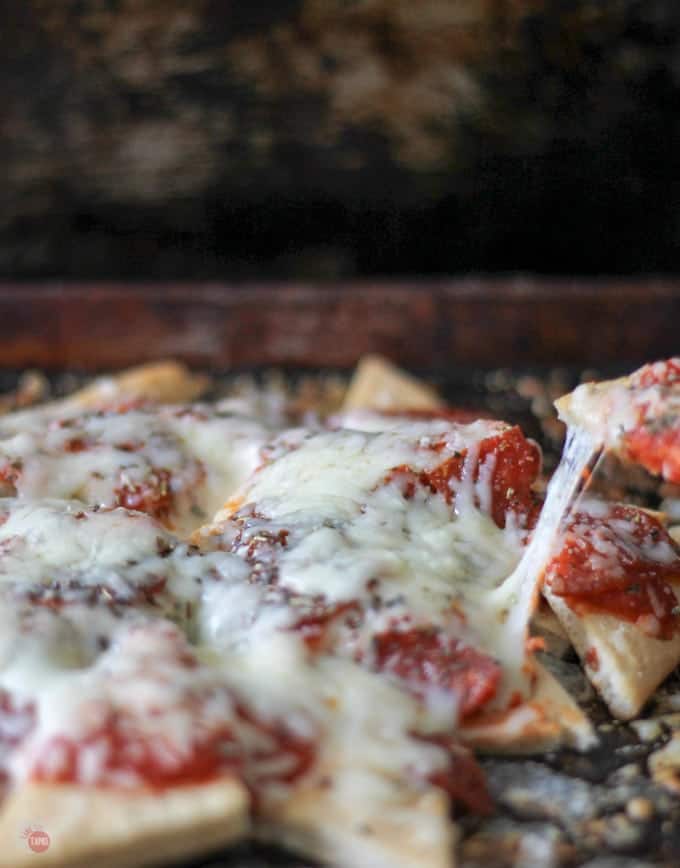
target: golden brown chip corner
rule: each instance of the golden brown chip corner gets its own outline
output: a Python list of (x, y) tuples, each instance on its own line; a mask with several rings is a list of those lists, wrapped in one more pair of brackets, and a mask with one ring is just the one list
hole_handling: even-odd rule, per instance
[(400, 802), (379, 814), (351, 815), (351, 804), (334, 792), (332, 786), (322, 786), (318, 779), (302, 785), (287, 797), (265, 808), (263, 817), (255, 831), (260, 839), (280, 844), (339, 868), (456, 868), (455, 847), (458, 836), (457, 827), (449, 818), (448, 798), (442, 791), (432, 788), (419, 794), (406, 791)]
[(369, 410), (382, 411), (405, 410), (435, 410), (443, 408), (445, 404), (435, 390), (418, 379), (398, 368), (380, 355), (367, 355), (360, 360), (350, 383), (343, 405), (343, 410)]
[(94, 409), (108, 402), (124, 399), (149, 401), (153, 403), (179, 403), (193, 400), (205, 392), (210, 382), (207, 376), (191, 372), (184, 364), (173, 360), (163, 360), (134, 367), (112, 376), (99, 378), (66, 398), (65, 403)]
[[(29, 783), (10, 794), (0, 814), (0, 868), (94, 868), (136, 868), (165, 864), (207, 852), (245, 837), (249, 831), (247, 791), (237, 780), (230, 777), (204, 784), (178, 787), (158, 792), (115, 790), (74, 785)], [(32, 851), (25, 833), (37, 827), (49, 836), (49, 845), (40, 853)]]
[(680, 635), (667, 640), (656, 639), (645, 634), (634, 624), (608, 614), (592, 613), (581, 615), (574, 612), (563, 599), (544, 588), (544, 594), (560, 620), (583, 664), (586, 675), (602, 697), (612, 714), (619, 719), (627, 720), (636, 716), (662, 681), (680, 662)]
[(498, 719), (492, 718), (469, 723), (462, 727), (459, 734), (464, 743), (472, 748), (486, 752), (534, 754), (567, 746), (586, 751), (598, 742), (590, 720), (576, 702), (551, 673), (535, 661), (536, 680), (532, 694), (526, 701)]

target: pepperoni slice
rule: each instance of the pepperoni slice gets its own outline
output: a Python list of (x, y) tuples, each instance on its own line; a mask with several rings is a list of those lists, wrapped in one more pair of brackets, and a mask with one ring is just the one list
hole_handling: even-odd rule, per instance
[(391, 630), (376, 636), (373, 643), (375, 664), (378, 670), (393, 674), (404, 681), (418, 695), (424, 694), (429, 687), (436, 687), (457, 694), (461, 718), (471, 715), (491, 700), (496, 693), (501, 676), (501, 667), (493, 658), (434, 628), (423, 627), (409, 630)]
[(174, 494), (171, 483), (172, 475), (168, 469), (153, 469), (142, 482), (133, 482), (125, 478), (121, 479), (120, 484), (114, 489), (117, 505), (129, 509), (144, 512), (159, 520), (167, 521), (174, 507)]
[[(491, 516), (498, 527), (505, 528), (508, 513), (514, 513), (528, 529), (535, 525), (540, 508), (532, 487), (539, 475), (541, 464), (541, 454), (538, 445), (525, 437), (519, 427), (513, 426), (480, 442), (472, 473), (473, 482), (478, 483), (483, 473), (489, 472), (488, 482), (491, 488), (490, 509)], [(431, 470), (416, 472), (406, 465), (395, 467), (388, 474), (385, 481), (390, 482), (396, 479), (402, 482), (405, 497), (413, 497), (417, 483), (441, 495), (451, 504), (455, 497), (451, 480), (462, 480), (467, 468), (468, 451), (464, 449), (456, 453)], [(438, 443), (430, 447), (436, 451), (444, 450), (446, 443)]]
[(475, 473), (475, 480), (479, 479), (480, 469), (492, 455), (494, 460), (491, 478), (492, 496), (491, 514), (494, 521), (501, 528), (505, 527), (507, 513), (512, 512), (519, 516), (525, 516), (528, 526), (533, 527), (537, 519), (540, 508), (532, 488), (539, 474), (541, 467), (541, 453), (537, 444), (526, 438), (519, 427), (514, 426), (502, 434), (484, 440), (480, 445), (477, 469)]
[(444, 747), (449, 755), (449, 763), (447, 767), (429, 776), (428, 781), (446, 792), (455, 808), (461, 808), (475, 815), (486, 816), (493, 812), (493, 804), (484, 773), (474, 756), (469, 750), (449, 736), (425, 736), (416, 735), (415, 737)]
[(548, 565), (545, 580), (553, 593), (563, 598), (574, 611), (607, 613), (637, 624), (643, 631), (657, 638), (671, 638), (680, 627), (677, 599), (670, 585), (680, 582), (680, 549), (656, 517), (634, 506), (612, 505), (603, 514), (577, 513), (569, 525), (560, 552)]

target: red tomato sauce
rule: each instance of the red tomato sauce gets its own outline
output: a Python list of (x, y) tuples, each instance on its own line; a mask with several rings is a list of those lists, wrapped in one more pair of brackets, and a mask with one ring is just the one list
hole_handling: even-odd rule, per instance
[[(32, 779), (57, 783), (72, 783), (81, 780), (83, 757), (88, 748), (103, 756), (96, 779), (87, 783), (115, 785), (116, 776), (128, 774), (141, 785), (155, 789), (204, 783), (226, 773), (232, 773), (243, 779), (254, 792), (267, 783), (291, 783), (304, 774), (314, 763), (316, 756), (315, 744), (288, 731), (282, 724), (259, 721), (242, 707), (238, 707), (236, 713), (241, 720), (268, 737), (269, 746), (265, 748), (261, 745), (252, 748), (248, 743), (240, 744), (237, 736), (238, 727), (220, 726), (207, 733), (198, 732), (188, 750), (180, 751), (171, 739), (156, 734), (152, 737), (134, 730), (134, 722), (122, 714), (112, 713), (106, 723), (84, 738), (77, 740), (62, 736), (50, 740), (44, 747), (42, 753), (32, 772)], [(284, 770), (258, 772), (258, 765), (283, 756), (290, 759), (288, 766)]]
[[(680, 627), (680, 609), (671, 585), (680, 582), (680, 549), (657, 518), (633, 506), (613, 505), (604, 517), (581, 512), (575, 515), (565, 535), (561, 550), (548, 565), (545, 578), (553, 593), (563, 598), (573, 610), (580, 613), (595, 612), (610, 614), (636, 624), (645, 632), (657, 638), (671, 638)], [(660, 560), (653, 549), (663, 545), (664, 557)]]
[[(648, 407), (645, 402), (640, 402), (639, 407), (641, 422), (640, 426), (626, 433), (623, 438), (623, 452), (630, 461), (640, 464), (653, 474), (661, 475), (670, 482), (680, 483), (680, 420), (675, 413), (669, 412), (668, 416), (655, 412), (652, 420), (644, 421)], [(645, 365), (631, 376), (630, 381), (633, 389), (660, 386), (677, 391), (680, 386), (680, 358), (674, 358), (666, 361)]]
[[(86, 749), (101, 750), (106, 755), (99, 773), (105, 782), (113, 774), (129, 773), (140, 779), (147, 786), (158, 789), (180, 785), (198, 784), (207, 781), (228, 770), (239, 772), (242, 766), (242, 760), (235, 751), (232, 755), (226, 748), (233, 743), (233, 736), (227, 727), (195, 741), (187, 755), (182, 755), (170, 741), (155, 737), (152, 743), (145, 737), (127, 731), (122, 721), (114, 718), (106, 725), (79, 741), (64, 737), (54, 738), (44, 746), (44, 758), (40, 759), (34, 768), (32, 776), (35, 780), (59, 783), (72, 783), (82, 779), (80, 764)], [(165, 763), (159, 760), (161, 749), (166, 756)], [(55, 755), (60, 758), (57, 765), (54, 760)]]
[[(271, 748), (260, 747), (246, 751), (244, 771), (246, 781), (257, 799), (258, 789), (269, 783), (291, 784), (308, 772), (314, 765), (317, 755), (317, 747), (314, 741), (295, 734), (278, 721), (262, 721), (243, 705), (237, 705), (237, 713), (240, 718), (250, 724), (261, 733), (267, 735), (271, 742)], [(285, 757), (289, 760), (289, 768), (265, 771), (258, 770), (258, 763), (268, 764), (270, 760)]]
[(0, 467), (0, 483), (3, 483), (15, 489), (16, 485), (20, 478), (23, 469), (21, 460), (14, 460), (16, 461), (7, 462)]
[(446, 792), (455, 808), (459, 807), (476, 815), (486, 816), (493, 812), (493, 803), (487, 785), (484, 773), (473, 754), (449, 736), (420, 736), (416, 734), (415, 737), (439, 745), (448, 751), (450, 759), (448, 767), (429, 776), (428, 781)]
[(680, 484), (680, 420), (675, 419), (668, 422), (668, 427), (661, 427), (656, 423), (648, 426), (644, 425), (625, 434), (623, 445), (624, 452), (628, 460), (641, 465), (653, 474), (662, 476), (670, 482)]
[[(521, 516), (529, 529), (535, 525), (540, 509), (540, 505), (532, 488), (541, 469), (541, 454), (538, 445), (527, 439), (518, 427), (514, 426), (499, 434), (481, 440), (473, 472), (473, 481), (477, 483), (482, 468), (488, 460), (493, 460), (493, 469), (490, 477), (491, 491), (491, 516), (498, 527), (505, 528), (508, 511)], [(449, 504), (454, 501), (454, 492), (451, 485), (451, 479), (461, 480), (466, 470), (467, 450), (461, 450), (430, 471), (415, 472), (405, 464), (391, 469), (385, 480), (386, 484), (396, 479), (402, 482), (404, 496), (408, 498), (415, 496), (416, 484), (429, 488), (432, 493), (441, 494)], [(442, 442), (429, 447), (440, 452), (446, 445)]]
[(405, 681), (416, 694), (421, 695), (430, 687), (436, 687), (453, 693), (458, 697), (460, 718), (465, 718), (482, 708), (496, 693), (501, 677), (501, 667), (493, 658), (433, 628), (422, 627), (409, 630), (393, 630), (377, 635), (373, 643), (376, 668), (380, 671), (390, 673)]

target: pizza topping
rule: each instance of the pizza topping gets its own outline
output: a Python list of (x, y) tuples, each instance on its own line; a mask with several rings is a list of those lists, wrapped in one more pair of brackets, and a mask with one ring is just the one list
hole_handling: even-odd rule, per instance
[(165, 469), (156, 470), (153, 467), (141, 482), (132, 482), (124, 471), (120, 474), (120, 485), (114, 489), (117, 505), (129, 509), (144, 512), (159, 520), (169, 521), (174, 507), (174, 496), (171, 483), (172, 477), (171, 472)]
[[(369, 812), (377, 816), (391, 800), (402, 798), (406, 781), (421, 789), (431, 783), (454, 790), (454, 781), (447, 778), (455, 774), (457, 755), (452, 758), (442, 740), (423, 732), (418, 703), (387, 680), (346, 660), (334, 656), (310, 654), (300, 636), (289, 631), (263, 635), (244, 653), (224, 657), (235, 690), (258, 720), (285, 720), (289, 730), (305, 741), (315, 736), (316, 760), (308, 772), (319, 785), (332, 789), (343, 806), (363, 821)], [(455, 747), (461, 754), (460, 774), (474, 776), (474, 767), (463, 748)], [(269, 788), (260, 794), (263, 799), (285, 798), (286, 794)]]
[(246, 756), (244, 768), (245, 779), (256, 799), (262, 795), (264, 788), (273, 785), (290, 785), (306, 774), (312, 769), (317, 758), (317, 745), (313, 739), (299, 734), (279, 721), (258, 719), (252, 710), (242, 704), (237, 704), (235, 710), (238, 720), (238, 730), (244, 752)]
[(678, 600), (673, 589), (680, 581), (680, 549), (657, 518), (644, 510), (631, 506), (591, 503), (589, 508), (581, 507), (568, 526), (560, 550), (546, 569), (546, 580), (552, 592), (561, 597), (577, 612), (596, 612), (607, 613), (635, 623), (644, 632), (656, 638), (670, 638), (680, 627)]
[[(99, 785), (161, 788), (202, 783), (228, 772), (241, 776), (251, 789), (255, 798), (267, 786), (292, 784), (312, 768), (316, 754), (314, 743), (287, 730), (284, 725), (258, 721), (245, 709), (236, 706), (223, 716), (234, 719), (228, 724), (218, 725), (211, 731), (202, 732), (200, 701), (207, 702), (215, 698), (208, 696), (185, 710), (193, 716), (197, 731), (188, 748), (174, 742), (162, 728), (150, 735), (128, 713), (109, 710), (102, 724), (77, 741), (66, 735), (55, 736), (44, 743), (31, 775), (33, 779), (55, 783), (82, 783)], [(156, 718), (164, 712), (153, 707), (148, 713)]]
[[(231, 614), (213, 614), (206, 622), (211, 635), (219, 635), (235, 646), (253, 641), (265, 629), (297, 632), (311, 652), (339, 655), (390, 675), (391, 679), (423, 700), (429, 712), (450, 723), (481, 708), (495, 697), (502, 672), (497, 649), (505, 648), (503, 612), (508, 600), (488, 606), (489, 596), (516, 567), (525, 545), (527, 507), (534, 505), (530, 485), (538, 469), (537, 449), (511, 427), (482, 421), (469, 426), (408, 421), (409, 435), (394, 431), (377, 434), (342, 430), (309, 437), (258, 470), (249, 486), (238, 495), (245, 505), (217, 525), (219, 544), (244, 559), (250, 568), (251, 590), (242, 596), (248, 616), (239, 623)], [(524, 643), (521, 630), (509, 644)]]
[(423, 693), (432, 687), (456, 694), (461, 719), (476, 712), (494, 696), (502, 674), (501, 666), (489, 656), (463, 644), (458, 640), (430, 627), (410, 630), (394, 630), (377, 635), (374, 639), (374, 659), (377, 670), (393, 674), (403, 680), (417, 693)]
[[(332, 650), (337, 643), (334, 639), (335, 628), (340, 628), (344, 627), (355, 632), (361, 624), (362, 614), (359, 604), (355, 601), (340, 603), (330, 606), (326, 606), (322, 603), (312, 601), (308, 611), (296, 620), (292, 629), (299, 634), (310, 651), (318, 653), (322, 651)], [(289, 604), (297, 601), (288, 599)], [(307, 601), (297, 600), (298, 604)]]
[[(541, 458), (537, 445), (525, 438), (519, 428), (513, 426), (502, 433), (483, 439), (470, 453), (467, 448), (457, 451), (431, 470), (423, 470), (417, 473), (405, 465), (391, 469), (385, 482), (402, 478), (404, 487), (404, 496), (411, 497), (416, 483), (426, 487), (433, 493), (441, 494), (450, 505), (454, 501), (456, 489), (467, 473), (475, 487), (475, 506), (489, 512), (498, 527), (504, 528), (509, 514), (513, 514), (515, 521), (533, 527), (540, 507), (532, 489), (540, 470)], [(444, 451), (447, 441), (436, 441), (427, 445), (435, 452)]]
[(600, 664), (598, 652), (596, 647), (591, 646), (586, 652), (584, 656), (584, 660), (587, 667), (596, 672), (599, 670)]
[(453, 806), (462, 808), (478, 816), (485, 816), (493, 812), (493, 803), (487, 785), (484, 773), (471, 752), (450, 737), (429, 736), (425, 739), (446, 749), (449, 759), (448, 767), (436, 771), (429, 776), (429, 782), (447, 792)]
[(680, 358), (672, 358), (666, 361), (662, 361), (646, 364), (631, 375), (630, 379), (632, 386), (645, 387), (660, 385), (670, 387), (680, 384)]
[(129, 407), (93, 412), (78, 411), (73, 407), (67, 416), (54, 418), (37, 411), (3, 417), (0, 421), (0, 478), (8, 492), (26, 500), (49, 498), (77, 499), (87, 504), (116, 505), (146, 512), (181, 533), (188, 533), (223, 503), (226, 494), (242, 482), (260, 462), (259, 450), (269, 434), (259, 422), (223, 413), (207, 406), (203, 407)]
[(202, 782), (229, 771), (243, 776), (255, 791), (271, 784), (290, 784), (310, 769), (316, 753), (313, 739), (290, 730), (284, 722), (273, 719), (262, 720), (236, 699), (218, 670), (200, 663), (179, 632), (172, 625), (159, 621), (128, 626), (118, 633), (114, 644), (104, 652), (91, 668), (52, 678), (36, 698), (36, 727), (13, 763), (14, 771), (42, 781), (120, 787), (167, 787)]
[(26, 503), (13, 499), (0, 500), (0, 513), (6, 518), (0, 525), (0, 585), (10, 588), (15, 598), (56, 609), (77, 603), (101, 603), (114, 606), (149, 605), (158, 606), (163, 614), (176, 616), (182, 620), (181, 607), (199, 598), (203, 581), (209, 579), (233, 578), (244, 575), (246, 569), (240, 559), (224, 553), (203, 555), (176, 540), (148, 515), (121, 509), (83, 509), (80, 503), (44, 500), (39, 503)]
[(7, 690), (0, 689), (0, 766), (7, 756), (9, 750), (20, 744), (33, 728), (35, 724), (35, 708), (31, 702), (20, 702)]
[(233, 748), (233, 733), (227, 728), (219, 729), (206, 737), (197, 736), (187, 753), (182, 752), (160, 732), (150, 738), (135, 731), (134, 721), (123, 715), (111, 713), (103, 724), (78, 742), (65, 735), (54, 737), (43, 744), (41, 754), (36, 761), (32, 774), (34, 780), (56, 783), (84, 783), (88, 785), (129, 786), (149, 786), (155, 788), (202, 783), (228, 770), (238, 772), (242, 769), (237, 750)]
[(607, 382), (582, 384), (570, 395), (557, 402), (561, 417), (568, 423), (582, 426), (609, 449), (615, 450), (626, 460), (639, 464), (652, 473), (660, 475), (670, 482), (680, 482), (680, 379), (678, 375), (680, 359), (675, 358), (643, 366), (629, 377)]
[(680, 484), (680, 420), (676, 415), (656, 420), (654, 424), (648, 424), (625, 434), (623, 447), (625, 455), (629, 461), (640, 464), (652, 473)]

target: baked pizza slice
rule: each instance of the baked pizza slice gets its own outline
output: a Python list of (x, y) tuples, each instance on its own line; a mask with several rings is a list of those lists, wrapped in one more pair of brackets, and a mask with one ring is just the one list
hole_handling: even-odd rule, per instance
[(571, 427), (581, 428), (589, 433), (594, 442), (617, 454), (625, 461), (641, 465), (651, 473), (662, 477), (670, 482), (680, 482), (680, 357), (648, 364), (628, 376), (610, 381), (585, 383), (556, 402), (560, 418)]
[[(243, 586), (249, 571), (241, 558), (225, 552), (203, 553), (176, 540), (148, 515), (117, 509), (86, 510), (79, 504), (49, 501), (38, 504), (9, 500), (0, 504), (0, 769), (4, 790), (0, 804), (0, 839), (10, 842), (0, 854), (0, 865), (17, 868), (33, 859), (21, 832), (38, 823), (51, 837), (45, 864), (63, 866), (160, 864), (225, 843), (246, 834), (251, 815), (260, 833), (340, 865), (450, 866), (454, 828), (448, 814), (448, 793), (482, 810), (488, 804), (480, 771), (463, 748), (453, 769), (452, 753), (421, 727), (419, 704), (349, 661), (315, 658), (300, 636), (279, 634), (228, 652), (205, 626), (216, 614), (213, 595), (204, 595), (203, 588)], [(222, 619), (239, 612), (224, 609)]]
[(182, 634), (192, 619), (191, 601), (197, 597), (203, 577), (215, 573), (216, 566), (179, 543), (149, 516), (120, 509), (84, 509), (82, 504), (47, 501), (35, 503), (7, 500), (0, 502), (0, 794), (0, 865), (10, 868), (33, 864), (35, 856), (25, 841), (25, 830), (39, 826), (49, 837), (49, 847), (41, 855), (42, 864), (54, 866), (152, 865), (227, 843), (247, 833), (250, 798), (237, 762), (222, 747), (232, 743), (233, 699), (226, 695), (221, 676), (203, 672)]
[(434, 724), (473, 744), (519, 749), (571, 741), (585, 746), (593, 736), (582, 714), (556, 686), (546, 703), (535, 697), (539, 679), (544, 686), (551, 677), (539, 674), (527, 646), (527, 624), (535, 602), (539, 575), (533, 567), (519, 570), (538, 511), (532, 487), (540, 466), (539, 449), (516, 428), (499, 422), (480, 421), (466, 425), (443, 420), (404, 420), (379, 433), (344, 429), (315, 434), (284, 434), (265, 452), (266, 462), (195, 541), (238, 554), (252, 569), (247, 587), (212, 587), (205, 591), (218, 597), (204, 611), (231, 613), (225, 626), (216, 614), (208, 627), (237, 643), (263, 631), (283, 630), (299, 634), (312, 651), (354, 660), (417, 698)]
[(222, 504), (225, 494), (241, 483), (260, 462), (259, 447), (271, 436), (268, 428), (258, 420), (237, 415), (216, 405), (128, 406), (87, 411), (71, 405), (46, 414), (39, 410), (7, 415), (0, 420), (0, 478), (6, 495), (14, 495), (29, 502), (47, 498), (76, 499), (88, 505), (120, 506), (148, 513), (183, 537), (198, 526)]
[(455, 865), (456, 828), (451, 819), (449, 802), (487, 814), (491, 805), (479, 767), (464, 748), (447, 744), (428, 730), (417, 702), (378, 676), (351, 661), (328, 655), (313, 655), (300, 636), (290, 632), (262, 633), (251, 644), (234, 652), (214, 638), (209, 643), (246, 708), (260, 720), (285, 721), (307, 750), (304, 772), (281, 776), (281, 761), (264, 756), (260, 764), (252, 764), (248, 782), (254, 798), (253, 822), (256, 836), (282, 844), (325, 863), (341, 866), (365, 865), (380, 868), (435, 868)]
[(557, 614), (582, 662), (586, 673), (616, 717), (627, 719), (636, 716), (659, 684), (680, 662), (680, 549), (656, 514), (635, 506), (587, 500), (580, 504), (564, 530), (545, 575), (544, 594)]
[[(634, 506), (590, 500), (578, 506), (576, 514), (566, 523), (546, 573), (544, 592), (582, 660), (589, 677), (615, 716), (626, 719), (636, 715), (664, 677), (680, 663), (677, 610), (680, 590), (680, 550), (664, 526), (661, 516)], [(623, 462), (634, 463), (672, 482), (680, 477), (680, 359), (647, 364), (630, 376), (606, 382), (584, 384), (556, 402), (560, 417), (568, 424), (572, 439), (580, 440), (594, 459), (602, 452), (615, 453)]]
[[(345, 428), (369, 432), (394, 431), (413, 429), (412, 423), (439, 420), (461, 423), (469, 423), (490, 416), (483, 408), (460, 407), (447, 405), (434, 389), (379, 356), (368, 356), (361, 360), (352, 378), (341, 410), (330, 416), (327, 421), (331, 428)], [(561, 657), (569, 652), (571, 644), (558, 618), (545, 600), (539, 600), (532, 617), (530, 628), (531, 634), (543, 643), (547, 651)]]
[(0, 396), (0, 413), (5, 414), (12, 412), (12, 427), (19, 431), (22, 426), (31, 427), (40, 417), (44, 420), (64, 418), (84, 411), (109, 410), (150, 405), (171, 404), (193, 401), (207, 390), (210, 380), (207, 376), (191, 372), (184, 364), (171, 360), (148, 363), (127, 369), (117, 374), (98, 377), (86, 385), (63, 397), (47, 401), (45, 399), (49, 392), (49, 384), (43, 376), (34, 372), (28, 372), (23, 375), (14, 391)]
[[(4, 649), (0, 681), (2, 685), (2, 769), (7, 781), (0, 811), (1, 865), (11, 868), (32, 864), (35, 858), (22, 839), (22, 830), (37, 824), (49, 834), (50, 846), (43, 864), (63, 866), (110, 865), (154, 865), (226, 843), (243, 836), (248, 830), (249, 798), (240, 767), (241, 751), (229, 752), (236, 739), (234, 704), (221, 682), (200, 667), (171, 624), (101, 612), (84, 616), (78, 603), (70, 613), (51, 613), (51, 622), (29, 611), (30, 628), (21, 617), (16, 627), (17, 649)], [(111, 645), (92, 657), (73, 657), (91, 643), (90, 623)], [(32, 636), (28, 650), (25, 629), (43, 630), (41, 641)]]

